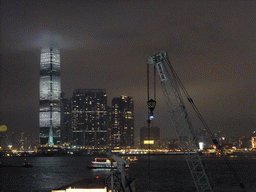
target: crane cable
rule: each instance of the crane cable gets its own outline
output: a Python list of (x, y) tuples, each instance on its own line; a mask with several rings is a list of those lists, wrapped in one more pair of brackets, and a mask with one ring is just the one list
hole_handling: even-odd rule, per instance
[[(150, 144), (148, 143), (148, 180), (149, 178), (148, 184), (149, 190), (149, 192), (151, 187), (150, 183), (150, 178), (151, 180), (150, 173)], [(147, 63), (147, 102), (149, 101), (149, 97), (150, 93), (149, 94), (150, 90), (149, 92), (150, 87), (149, 84), (150, 84), (149, 79), (149, 74), (150, 74), (149, 70), (149, 66)], [(148, 141), (149, 143), (150, 139), (150, 121), (151, 123), (150, 115), (150, 111), (148, 108), (148, 117), (147, 121), (148, 125)], [(154, 100), (156, 100), (156, 69), (154, 65)]]
[(241, 188), (241, 189), (245, 189), (245, 186), (241, 180), (241, 179), (234, 169), (229, 161), (225, 158), (223, 149), (222, 148), (215, 137), (214, 138), (214, 134), (211, 131), (209, 127), (202, 116), (186, 89), (175, 71), (171, 64), (169, 60), (168, 55), (166, 55), (166, 58), (164, 58), (168, 64), (169, 67), (175, 79), (183, 91), (189, 102), (199, 118), (203, 125), (206, 130), (210, 136), (213, 142), (216, 146), (221, 152), (222, 157), (239, 184)]
[[(147, 63), (147, 99), (149, 102), (149, 94), (150, 96), (149, 91), (150, 87), (149, 86), (150, 82), (149, 84), (149, 66)], [(156, 100), (156, 68), (154, 65), (154, 100)]]

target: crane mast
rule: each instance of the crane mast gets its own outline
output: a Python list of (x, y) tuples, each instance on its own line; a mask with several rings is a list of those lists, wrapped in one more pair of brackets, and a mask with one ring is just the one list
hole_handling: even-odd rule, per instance
[(181, 96), (175, 74), (174, 74), (166, 53), (167, 52), (162, 51), (157, 54), (152, 56), (148, 58), (147, 63), (149, 65), (154, 65), (158, 73), (159, 78), (162, 90), (166, 100), (166, 103), (172, 124), (175, 130), (176, 134), (179, 139), (179, 145), (184, 152), (184, 155), (192, 176), (195, 185), (198, 192), (213, 192), (212, 185), (208, 176), (205, 165), (202, 160), (198, 152), (199, 147), (197, 138), (194, 130), (191, 123), (186, 109)]

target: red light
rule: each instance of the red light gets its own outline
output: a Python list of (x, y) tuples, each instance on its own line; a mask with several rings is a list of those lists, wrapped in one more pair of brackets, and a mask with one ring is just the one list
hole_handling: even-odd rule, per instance
[(99, 179), (99, 176), (96, 176), (96, 179)]

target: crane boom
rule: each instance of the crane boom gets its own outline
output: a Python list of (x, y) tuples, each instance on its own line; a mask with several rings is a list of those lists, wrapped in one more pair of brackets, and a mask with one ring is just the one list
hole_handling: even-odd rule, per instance
[[(198, 192), (213, 192), (212, 185), (210, 182), (209, 175), (207, 174), (205, 165), (202, 160), (198, 152), (199, 147), (198, 142), (196, 135), (189, 118), (187, 111), (183, 102), (175, 76), (172, 71), (170, 66), (167, 65), (170, 64), (166, 52), (163, 51), (159, 53), (148, 58), (147, 63), (155, 66), (158, 73), (159, 78), (163, 93), (165, 97), (168, 110), (172, 124), (179, 139), (180, 146), (184, 152), (185, 158), (191, 173), (195, 185)], [(166, 68), (169, 67), (170, 73)]]

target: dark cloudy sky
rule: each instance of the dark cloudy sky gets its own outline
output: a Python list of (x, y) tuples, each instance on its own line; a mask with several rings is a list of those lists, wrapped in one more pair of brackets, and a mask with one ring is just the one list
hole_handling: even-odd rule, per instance
[[(64, 0), (48, 1), (22, 1), (6, 0), (1, 2), (1, 108), (0, 123), (8, 125), (8, 132), (22, 130), (29, 131), (38, 137), (39, 85), (39, 70), (40, 46), (46, 43), (47, 37), (55, 41), (61, 49), (61, 67), (62, 89), (69, 98), (74, 88), (102, 88), (107, 90), (108, 103), (110, 107), (112, 98), (122, 95), (133, 96), (135, 107), (135, 137), (138, 138), (139, 128), (146, 125), (147, 112), (146, 71), (146, 63), (147, 57), (164, 50), (168, 53), (171, 63), (213, 132), (221, 131), (227, 134), (249, 134), (256, 129), (256, 104), (255, 100), (256, 88), (255, 39), (256, 25), (255, 19), (256, 9), (256, 1), (239, 0), (235, 1), (191, 1), (174, 0), (140, 1), (84, 1), (68, 1)], [(162, 136), (171, 136), (175, 133), (171, 127), (161, 90), (157, 88), (157, 104), (153, 124), (161, 128)], [(188, 106), (190, 115), (195, 127), (199, 126), (194, 115)]]

